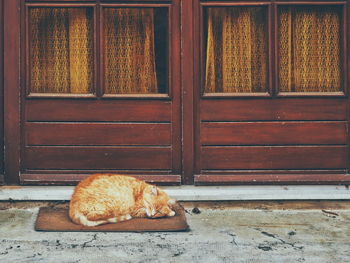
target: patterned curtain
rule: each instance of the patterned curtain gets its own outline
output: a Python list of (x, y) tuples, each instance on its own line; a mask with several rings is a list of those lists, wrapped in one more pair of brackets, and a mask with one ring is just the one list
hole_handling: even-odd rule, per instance
[(88, 9), (82, 8), (34, 8), (30, 10), (30, 60), (31, 64), (30, 75), (30, 92), (35, 93), (88, 93), (92, 92), (93, 74), (93, 51), (92, 28), (92, 18)]
[(207, 8), (207, 19), (208, 23), (207, 36), (206, 69), (206, 75), (205, 92), (210, 93), (220, 92), (227, 93), (238, 93), (265, 92), (267, 89), (267, 60), (266, 13), (264, 8), (254, 7), (231, 7), (227, 8)]
[(157, 85), (154, 40), (154, 10), (150, 8), (106, 8), (104, 14), (104, 47), (105, 69), (105, 93), (110, 94), (137, 94), (158, 93)]
[(279, 9), (279, 85), (280, 91), (289, 92), (333, 92), (342, 90), (341, 78), (340, 43), (340, 31), (341, 17), (340, 8), (328, 7), (284, 7)]

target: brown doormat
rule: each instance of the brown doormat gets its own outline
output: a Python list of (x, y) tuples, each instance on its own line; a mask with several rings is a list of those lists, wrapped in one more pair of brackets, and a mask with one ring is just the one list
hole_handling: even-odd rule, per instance
[(189, 227), (187, 223), (184, 209), (179, 204), (174, 209), (176, 213), (175, 217), (168, 217), (155, 219), (143, 218), (136, 218), (126, 221), (111, 224), (107, 224), (93, 227), (88, 227), (76, 224), (71, 221), (68, 215), (68, 208), (40, 208), (35, 226), (35, 231), (75, 232), (79, 231), (94, 232), (98, 231), (109, 232), (165, 232), (188, 231)]

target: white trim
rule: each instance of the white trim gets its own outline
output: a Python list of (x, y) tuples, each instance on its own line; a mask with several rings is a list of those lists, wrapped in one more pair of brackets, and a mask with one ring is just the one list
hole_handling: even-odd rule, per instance
[[(171, 196), (180, 201), (212, 201), (247, 200), (350, 200), (350, 189), (344, 186), (328, 185), (301, 185), (299, 186), (187, 186), (161, 187)], [(0, 189), (0, 201), (10, 200), (23, 201), (50, 201), (69, 200), (74, 188), (73, 186), (2, 186)]]

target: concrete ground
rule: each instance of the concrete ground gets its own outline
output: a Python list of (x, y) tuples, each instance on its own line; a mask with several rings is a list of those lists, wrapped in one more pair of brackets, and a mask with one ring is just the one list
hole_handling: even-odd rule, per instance
[(52, 203), (38, 203), (32, 202), (8, 203), (0, 202), (0, 263), (15, 262), (124, 262), (216, 262), (310, 262), (321, 263), (326, 262), (335, 263), (339, 262), (346, 263), (350, 262), (350, 202), (318, 202), (266, 202), (184, 203), (187, 213), (187, 219), (192, 231), (179, 233), (86, 233), (35, 232), (33, 228), (39, 206), (64, 206), (68, 204)]

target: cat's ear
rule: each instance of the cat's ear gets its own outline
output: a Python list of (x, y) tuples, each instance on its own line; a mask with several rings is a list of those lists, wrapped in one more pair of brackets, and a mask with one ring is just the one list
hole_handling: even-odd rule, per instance
[(158, 194), (158, 190), (156, 186), (152, 186), (151, 192), (153, 196), (154, 195), (157, 196)]

